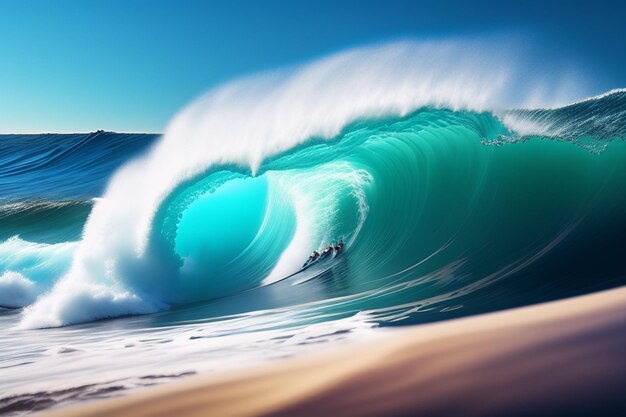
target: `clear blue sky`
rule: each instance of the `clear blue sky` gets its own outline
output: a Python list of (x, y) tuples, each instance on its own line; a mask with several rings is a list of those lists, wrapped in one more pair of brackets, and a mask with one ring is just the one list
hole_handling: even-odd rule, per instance
[(0, 0), (0, 133), (102, 130), (160, 132), (171, 116), (186, 103), (212, 86), (240, 75), (305, 61), (349, 47), (396, 39), (519, 32), (538, 40), (546, 49), (570, 56), (597, 75), (594, 88), (599, 91), (626, 86), (626, 6), (619, 2), (595, 1), (525, 1), (514, 5), (507, 1), (309, 1), (260, 1), (56, 0), (52, 1)]

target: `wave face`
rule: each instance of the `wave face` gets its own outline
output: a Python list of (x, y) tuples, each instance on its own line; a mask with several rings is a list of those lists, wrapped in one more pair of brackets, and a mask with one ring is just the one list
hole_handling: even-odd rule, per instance
[[(517, 82), (514, 69), (484, 67), (480, 51), (460, 44), (396, 44), (350, 51), (298, 68), (237, 81), (216, 89), (181, 111), (155, 146), (114, 172), (102, 197), (89, 208), (89, 219), (67, 221), (84, 228), (79, 241), (33, 243), (16, 238), (5, 241), (6, 250), (38, 254), (37, 268), (50, 272), (43, 277), (25, 266), (1, 260), (6, 286), (21, 287), (25, 306), (34, 301), (32, 286), (42, 285), (46, 292), (23, 312), (22, 327), (49, 327), (124, 315), (147, 313), (191, 303), (212, 301), (222, 314), (300, 305), (315, 306), (318, 319), (334, 314), (351, 315), (361, 310), (387, 324), (432, 320), (532, 303), (623, 284), (626, 270), (618, 252), (626, 242), (626, 182), (626, 92), (619, 91), (553, 109), (526, 109), (527, 97), (509, 93)], [(342, 238), (347, 242), (344, 253), (325, 266), (284, 279), (298, 270), (311, 251)], [(60, 217), (73, 215), (74, 206)]]

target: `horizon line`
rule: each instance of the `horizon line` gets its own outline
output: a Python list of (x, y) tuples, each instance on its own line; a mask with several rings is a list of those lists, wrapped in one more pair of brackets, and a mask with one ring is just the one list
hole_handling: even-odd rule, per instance
[(150, 134), (161, 135), (164, 133), (162, 132), (136, 131), (134, 132), (124, 131), (125, 132), (111, 130), (98, 129), (93, 131), (61, 131), (51, 132), (47, 131), (37, 132), (0, 132), (0, 135), (42, 135), (49, 134), (53, 135), (58, 134), (87, 134), (104, 133), (127, 134)]

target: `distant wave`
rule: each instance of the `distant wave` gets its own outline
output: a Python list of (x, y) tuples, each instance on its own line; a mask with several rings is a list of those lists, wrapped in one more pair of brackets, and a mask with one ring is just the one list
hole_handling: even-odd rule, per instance
[(108, 176), (129, 159), (144, 151), (159, 136), (146, 134), (123, 134), (99, 131), (85, 134), (29, 134), (0, 135), (0, 204), (9, 204), (26, 200), (47, 201), (82, 201), (101, 194)]

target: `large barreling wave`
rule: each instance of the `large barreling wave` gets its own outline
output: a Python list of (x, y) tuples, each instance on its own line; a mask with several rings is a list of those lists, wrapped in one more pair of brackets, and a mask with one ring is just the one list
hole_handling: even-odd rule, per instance
[[(330, 311), (348, 314), (363, 311), (388, 322), (434, 319), (531, 303), (612, 286), (623, 282), (626, 272), (619, 252), (626, 242), (626, 143), (626, 91), (617, 91), (564, 106), (533, 108), (539, 96), (570, 100), (555, 78), (539, 94), (533, 77), (510, 58), (470, 42), (406, 42), (347, 51), (301, 66), (233, 81), (207, 93), (177, 114), (159, 140), (113, 173), (102, 196), (93, 202), (20, 203), (54, 218), (74, 215), (82, 229), (80, 237), (43, 241), (12, 236), (0, 244), (0, 294), (14, 294), (0, 304), (24, 309), (23, 327), (51, 327), (116, 316), (148, 313), (193, 303), (228, 299), (231, 312), (299, 305), (318, 305), (320, 318)], [(321, 266), (297, 273), (309, 254), (341, 239), (347, 244), (339, 256)], [(243, 301), (240, 295), (259, 292), (253, 303)], [(7, 203), (6, 216), (22, 217)]]

